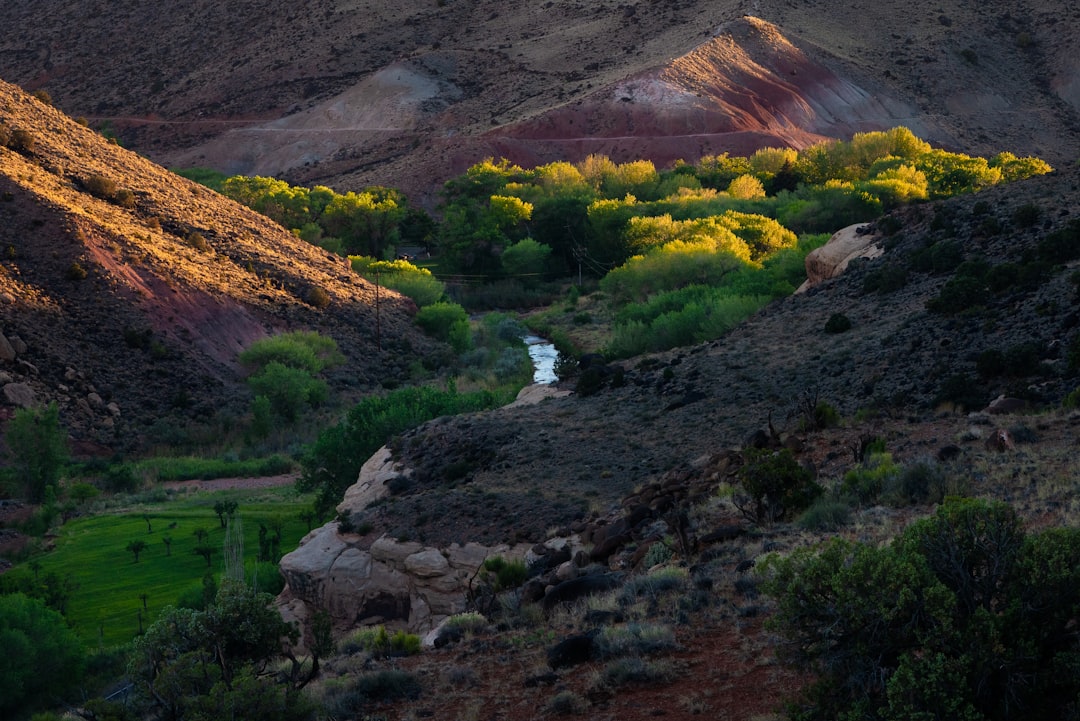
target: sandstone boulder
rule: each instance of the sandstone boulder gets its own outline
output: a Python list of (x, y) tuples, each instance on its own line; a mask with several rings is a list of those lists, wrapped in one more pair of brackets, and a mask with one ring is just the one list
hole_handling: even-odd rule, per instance
[(881, 256), (885, 251), (876, 243), (877, 235), (866, 231), (866, 224), (855, 224), (837, 231), (825, 245), (810, 252), (805, 261), (807, 279), (796, 292), (803, 292), (824, 281), (841, 275), (851, 261), (857, 258), (875, 258)]

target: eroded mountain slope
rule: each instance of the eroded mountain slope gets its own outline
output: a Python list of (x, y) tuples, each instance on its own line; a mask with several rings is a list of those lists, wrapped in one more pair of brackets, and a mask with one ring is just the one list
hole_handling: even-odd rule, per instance
[(265, 218), (116, 145), (10, 85), (0, 83), (0, 123), (32, 139), (32, 148), (0, 148), (0, 248), (4, 249), (0, 279), (0, 321), (5, 336), (18, 339), (16, 357), (5, 359), (6, 382), (28, 385), (41, 403), (58, 399), (72, 427), (99, 439), (133, 443), (155, 422), (176, 426), (242, 411), (248, 399), (236, 354), (255, 339), (286, 330), (317, 330), (335, 339), (348, 361), (334, 379), (336, 388), (363, 387), (404, 375), (411, 358), (432, 348), (410, 323), (411, 303), (383, 289), (380, 307), (381, 338), (376, 338), (375, 288), (352, 273), (344, 259), (307, 244)]

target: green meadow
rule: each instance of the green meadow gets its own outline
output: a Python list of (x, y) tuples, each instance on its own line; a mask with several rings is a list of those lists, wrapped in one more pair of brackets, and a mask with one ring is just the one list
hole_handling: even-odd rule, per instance
[[(53, 552), (37, 557), (37, 573), (43, 575), (52, 572), (74, 584), (65, 615), (88, 647), (128, 642), (153, 621), (164, 606), (175, 605), (182, 594), (198, 594), (208, 570), (219, 580), (224, 567), (223, 548), (226, 534), (213, 507), (217, 501), (234, 501), (238, 504), (234, 519), (239, 519), (243, 530), (245, 567), (249, 580), (257, 564), (261, 523), (271, 537), (276, 526), (281, 527), (280, 555), (294, 550), (309, 528), (300, 515), (311, 508), (312, 494), (299, 494), (292, 485), (278, 488), (214, 491), (180, 489), (152, 494), (155, 500), (100, 511), (65, 523), (58, 531)], [(278, 584), (275, 564), (259, 564), (256, 580), (261, 588), (276, 589)], [(214, 550), (208, 561), (196, 552), (198, 528), (207, 531), (204, 543)], [(146, 544), (137, 561), (127, 545), (139, 539)], [(31, 564), (24, 564), (13, 573), (35, 573)], [(162, 540), (171, 537), (169, 548)]]

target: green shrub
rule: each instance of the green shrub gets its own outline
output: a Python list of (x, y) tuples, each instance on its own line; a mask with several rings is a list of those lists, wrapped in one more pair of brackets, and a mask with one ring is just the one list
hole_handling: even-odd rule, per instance
[(748, 449), (744, 452), (745, 462), (739, 473), (739, 480), (748, 497), (735, 499), (740, 510), (749, 519), (759, 523), (770, 523), (792, 517), (810, 505), (822, 492), (822, 488), (814, 482), (812, 472), (801, 466), (787, 449), (776, 451), (765, 449)]
[(331, 295), (323, 288), (316, 285), (312, 285), (307, 288), (303, 297), (304, 302), (313, 307), (320, 310), (327, 308), (331, 303)]
[(31, 130), (20, 128), (15, 128), (11, 132), (7, 143), (8, 147), (14, 151), (25, 154), (32, 154), (36, 146), (36, 137)]
[(503, 268), (508, 275), (518, 277), (524, 277), (531, 280), (538, 280), (545, 274), (552, 251), (550, 246), (542, 244), (531, 238), (525, 238), (505, 249), (500, 258)]
[(508, 561), (500, 556), (492, 556), (484, 560), (482, 567), (485, 574), (496, 591), (517, 588), (526, 580), (528, 573), (528, 568), (523, 559), (516, 559)]
[(248, 378), (247, 382), (257, 396), (262, 396), (268, 399), (273, 412), (290, 422), (296, 419), (305, 406), (316, 407), (327, 398), (327, 386), (324, 381), (313, 378), (310, 373), (302, 369), (289, 367), (277, 361), (271, 361), (262, 370)]
[(559, 691), (545, 706), (545, 712), (556, 715), (579, 715), (584, 713), (588, 707), (588, 701), (574, 691)]
[(642, 561), (643, 568), (651, 568), (660, 564), (666, 563), (671, 560), (674, 554), (671, 548), (665, 542), (659, 541), (652, 544)]
[(116, 191), (112, 199), (115, 204), (123, 208), (131, 209), (135, 207), (136, 203), (136, 198), (134, 192), (131, 190), (126, 188), (122, 188)]
[(1038, 222), (1042, 213), (1041, 209), (1037, 204), (1031, 203), (1027, 203), (1015, 209), (1012, 215), (1013, 221), (1019, 228), (1027, 228), (1034, 227)]
[(970, 411), (983, 408), (987, 403), (987, 399), (980, 383), (974, 378), (967, 374), (955, 374), (946, 378), (941, 384), (934, 401), (935, 404), (948, 403), (957, 404), (963, 411)]
[(3, 640), (3, 653), (0, 657), (0, 676), (4, 681), (4, 691), (0, 698), (0, 712), (8, 719), (23, 715), (18, 712), (50, 703), (67, 692), (80, 681), (85, 665), (85, 650), (74, 632), (59, 613), (48, 608), (41, 600), (28, 597), (21, 593), (0, 595), (0, 636)]
[(78, 281), (85, 279), (89, 273), (79, 262), (74, 261), (68, 268), (65, 275), (69, 280)]
[(848, 317), (840, 313), (833, 313), (826, 322), (824, 329), (826, 333), (835, 334), (845, 332), (852, 327), (852, 323)]
[(484, 630), (488, 625), (488, 621), (486, 617), (479, 613), (475, 612), (467, 612), (454, 615), (448, 618), (445, 624), (446, 627), (462, 633), (477, 632)]
[(405, 260), (382, 261), (366, 256), (350, 256), (349, 261), (354, 271), (371, 282), (377, 282), (410, 298), (420, 307), (425, 307), (440, 301), (445, 295), (445, 285), (434, 277), (428, 269), (418, 267)]
[(965, 276), (951, 278), (941, 289), (938, 295), (926, 302), (926, 306), (929, 311), (945, 315), (957, 314), (985, 304), (987, 297), (987, 288), (985, 282), (978, 278)]
[(842, 501), (834, 498), (823, 496), (812, 503), (797, 519), (797, 524), (802, 528), (817, 532), (829, 532), (836, 531), (847, 525), (850, 519), (850, 507)]
[(389, 669), (361, 675), (344, 677), (327, 684), (324, 702), (326, 708), (333, 718), (372, 718), (363, 712), (372, 704), (386, 703), (402, 699), (417, 699), (420, 695), (423, 688), (415, 675), (404, 671)]
[(421, 641), (420, 636), (400, 630), (390, 634), (383, 625), (379, 626), (358, 630), (342, 643), (341, 649), (343, 653), (350, 654), (355, 653), (361, 650), (377, 656), (405, 656), (419, 654)]
[(39, 503), (47, 499), (51, 493), (55, 504), (55, 489), (69, 456), (66, 430), (60, 424), (58, 407), (54, 401), (44, 408), (16, 409), (6, 428), (5, 435), (10, 463), (14, 473), (14, 477), (28, 500), (32, 503)]
[(213, 248), (201, 232), (193, 231), (186, 237), (187, 244), (193, 248), (201, 252), (209, 252)]
[(1040, 241), (1037, 246), (1039, 257), (1043, 260), (1053, 264), (1067, 263), (1080, 257), (1080, 220), (1072, 220), (1067, 226), (1048, 235)]
[(415, 318), (417, 325), (427, 334), (439, 340), (449, 341), (455, 325), (468, 324), (468, 315), (464, 308), (456, 303), (438, 302), (420, 309)]
[(903, 466), (899, 471), (886, 479), (882, 495), (885, 500), (895, 506), (942, 502), (946, 496), (949, 489), (949, 480), (944, 469), (932, 460), (925, 459)]
[(906, 267), (898, 263), (884, 263), (866, 272), (863, 279), (863, 293), (887, 294), (902, 289), (908, 283), (908, 273)]
[(94, 174), (89, 176), (84, 180), (83, 184), (88, 193), (98, 198), (110, 201), (114, 199), (118, 188), (117, 183), (113, 180), (105, 176), (98, 174)]
[(605, 626), (593, 640), (593, 650), (597, 658), (604, 659), (655, 654), (660, 652), (674, 650), (677, 646), (674, 632), (669, 626), (647, 623), (632, 623), (622, 626)]
[(1073, 708), (1080, 693), (1080, 676), (1066, 671), (1076, 660), (1076, 643), (1068, 636), (1080, 598), (1080, 529), (1059, 527), (1028, 535), (1015, 513), (1003, 503), (949, 498), (931, 517), (913, 522), (889, 545), (864, 544), (836, 539), (817, 549), (801, 549), (785, 557), (771, 556), (761, 567), (763, 590), (777, 600), (770, 626), (785, 638), (785, 658), (815, 678), (794, 707), (803, 721), (823, 721), (842, 718), (949, 718), (953, 719), (1060, 718), (1063, 709)]
[(240, 353), (238, 359), (245, 366), (256, 372), (263, 369), (269, 362), (276, 361), (291, 368), (304, 369), (313, 375), (327, 368), (338, 365), (344, 361), (335, 341), (314, 331), (293, 331), (254, 341), (247, 349)]
[(830, 404), (826, 401), (819, 399), (817, 391), (811, 390), (803, 393), (795, 401), (795, 412), (799, 418), (799, 428), (804, 431), (821, 430), (840, 425), (840, 413)]
[(668, 566), (656, 569), (647, 574), (634, 576), (624, 583), (619, 595), (620, 601), (624, 604), (631, 604), (640, 596), (656, 597), (662, 594), (685, 589), (689, 579), (689, 573), (685, 568)]
[(840, 489), (841, 494), (851, 497), (864, 504), (875, 502), (880, 497), (886, 486), (893, 478), (899, 474), (899, 468), (894, 462), (890, 453), (872, 453), (862, 465), (845, 473)]
[(623, 657), (608, 662), (598, 673), (592, 682), (592, 687), (596, 689), (610, 689), (633, 684), (653, 684), (670, 682), (675, 676), (674, 670), (670, 664), (662, 661), (650, 661), (635, 657)]

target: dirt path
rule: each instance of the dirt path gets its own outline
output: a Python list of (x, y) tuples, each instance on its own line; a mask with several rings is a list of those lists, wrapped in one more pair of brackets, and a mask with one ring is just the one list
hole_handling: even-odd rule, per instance
[(249, 478), (226, 478), (207, 480), (194, 480), (161, 483), (164, 488), (184, 488), (211, 491), (239, 489), (254, 489), (286, 486), (295, 483), (300, 474), (295, 472), (276, 476)]

